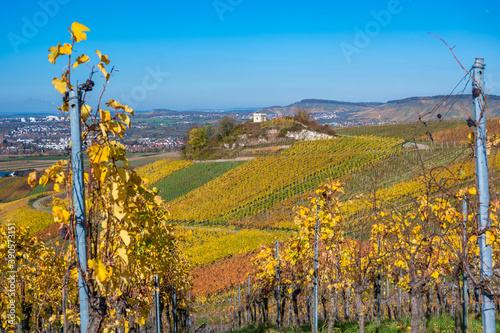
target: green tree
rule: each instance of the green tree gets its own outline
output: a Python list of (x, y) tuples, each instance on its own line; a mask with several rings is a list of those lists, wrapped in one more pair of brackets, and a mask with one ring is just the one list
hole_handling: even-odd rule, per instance
[(205, 128), (198, 127), (191, 129), (189, 133), (189, 137), (186, 148), (186, 153), (187, 157), (193, 157), (197, 154), (206, 146), (209, 141)]
[(217, 129), (217, 133), (218, 137), (220, 140), (224, 137), (226, 137), (230, 135), (232, 130), (235, 126), (235, 122), (234, 118), (231, 117), (226, 115), (219, 121)]

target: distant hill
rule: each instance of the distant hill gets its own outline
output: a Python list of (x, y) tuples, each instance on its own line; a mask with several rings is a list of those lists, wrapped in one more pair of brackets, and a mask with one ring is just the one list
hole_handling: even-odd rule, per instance
[(155, 109), (153, 110), (145, 111), (141, 112), (141, 117), (150, 117), (162, 115), (162, 116), (171, 115), (175, 115), (181, 113), (178, 111), (167, 109)]
[(337, 113), (339, 122), (348, 121), (361, 111), (368, 111), (378, 106), (383, 105), (383, 103), (372, 102), (372, 103), (365, 102), (359, 103), (345, 102), (332, 100), (312, 99), (305, 99), (287, 106), (274, 106), (261, 109), (260, 112), (277, 114), (282, 115), (292, 115), (296, 113), (298, 109), (306, 109), (313, 113)]
[[(389, 101), (385, 103), (373, 102), (366, 102), (356, 103), (331, 100), (311, 99), (305, 99), (287, 106), (274, 106), (261, 109), (260, 112), (277, 114), (282, 115), (292, 115), (300, 108), (308, 110), (312, 113), (331, 113), (336, 115), (335, 121), (340, 123), (345, 122), (371, 122), (384, 121), (406, 122), (418, 120), (419, 116), (426, 120), (433, 120), (439, 112), (445, 120), (453, 120), (466, 118), (472, 114), (472, 97), (469, 95), (455, 95), (449, 96), (437, 95), (439, 96), (421, 97), (413, 97), (397, 100)], [(488, 95), (487, 114), (488, 117), (500, 117), (500, 96)]]

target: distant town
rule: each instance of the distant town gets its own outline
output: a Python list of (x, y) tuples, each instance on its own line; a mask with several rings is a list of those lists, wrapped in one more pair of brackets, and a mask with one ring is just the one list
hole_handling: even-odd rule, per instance
[[(28, 155), (37, 156), (46, 155), (50, 156), (65, 155), (69, 154), (70, 132), (69, 123), (67, 119), (62, 116), (51, 116), (29, 117), (18, 117), (0, 118), (0, 154), (5, 155)], [(128, 152), (160, 152), (178, 149), (182, 146), (183, 142), (182, 137), (163, 136), (154, 138), (138, 135), (131, 135), (120, 141), (127, 147)], [(154, 126), (138, 125), (136, 129), (136, 133)]]
[[(205, 126), (209, 124), (216, 124), (218, 120), (228, 114), (238, 122), (248, 121), (254, 118), (255, 114), (260, 114), (255, 110), (225, 110), (187, 111), (153, 110), (146, 112), (139, 112), (132, 118), (132, 126), (123, 139), (117, 139), (127, 147), (127, 151), (135, 153), (154, 152), (165, 152), (180, 149), (184, 144), (184, 138), (189, 129), (194, 126)], [(70, 131), (68, 118), (64, 115), (37, 114), (33, 115), (0, 115), (0, 155), (47, 156), (69, 155)], [(316, 112), (311, 115), (321, 124), (327, 124), (331, 127), (353, 126), (392, 123), (383, 121), (369, 122), (355, 121), (344, 119), (339, 112), (331, 110), (323, 110), (324, 112)], [(262, 115), (267, 121), (285, 115), (266, 110)]]

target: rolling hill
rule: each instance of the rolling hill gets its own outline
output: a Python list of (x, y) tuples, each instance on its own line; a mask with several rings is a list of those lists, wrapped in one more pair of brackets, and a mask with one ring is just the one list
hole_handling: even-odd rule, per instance
[[(307, 99), (285, 106), (274, 106), (261, 109), (260, 112), (282, 115), (292, 115), (302, 108), (308, 110), (312, 113), (332, 113), (336, 115), (335, 121), (339, 123), (350, 122), (358, 123), (383, 122), (409, 122), (418, 120), (419, 116), (426, 120), (431, 120), (436, 119), (438, 112), (447, 120), (451, 120), (466, 119), (472, 111), (472, 97), (468, 95), (454, 95), (450, 96), (438, 95), (439, 96), (419, 97), (413, 97), (397, 100), (392, 100), (385, 103), (371, 102), (354, 103), (330, 100), (312, 99)], [(500, 96), (488, 95), (487, 114), (488, 118), (496, 118), (500, 116)]]

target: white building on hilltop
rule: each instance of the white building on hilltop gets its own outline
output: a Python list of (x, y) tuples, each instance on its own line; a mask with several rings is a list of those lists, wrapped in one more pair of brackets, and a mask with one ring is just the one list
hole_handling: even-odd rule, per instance
[(253, 114), (253, 122), (263, 122), (267, 121), (267, 115), (263, 113), (256, 112), (254, 113)]

